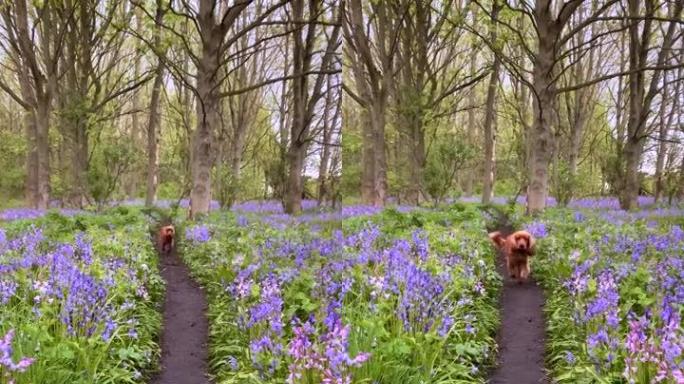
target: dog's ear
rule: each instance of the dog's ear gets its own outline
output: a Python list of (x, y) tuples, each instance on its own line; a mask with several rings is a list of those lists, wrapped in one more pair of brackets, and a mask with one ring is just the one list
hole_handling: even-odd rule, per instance
[(527, 252), (530, 256), (534, 255), (535, 251), (535, 239), (529, 232), (525, 231), (521, 231), (517, 234), (516, 238), (523, 238), (527, 244)]
[(535, 254), (536, 252), (535, 244), (536, 242), (534, 237), (530, 234), (529, 233), (527, 238), (528, 240), (529, 255), (531, 256)]
[(506, 240), (499, 231), (494, 232), (488, 234), (490, 239), (494, 244), (497, 248), (503, 248)]

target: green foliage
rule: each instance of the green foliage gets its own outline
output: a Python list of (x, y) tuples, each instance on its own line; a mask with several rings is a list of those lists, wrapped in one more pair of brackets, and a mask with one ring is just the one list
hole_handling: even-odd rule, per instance
[(96, 151), (90, 163), (88, 171), (88, 187), (90, 195), (99, 207), (103, 207), (105, 203), (109, 200), (115, 191), (122, 177), (130, 168), (135, 161), (135, 152), (130, 143), (111, 143), (113, 144), (103, 146), (101, 149)]
[[(684, 312), (684, 305), (672, 303), (672, 284), (679, 284), (681, 268), (681, 227), (672, 226), (670, 220), (654, 221), (650, 218), (623, 225), (610, 222), (601, 216), (588, 211), (579, 216), (571, 211), (554, 209), (547, 212), (542, 219), (550, 234), (537, 242), (538, 254), (534, 263), (534, 273), (548, 292), (545, 307), (547, 322), (547, 362), (557, 383), (614, 383), (623, 382), (650, 383), (662, 368), (662, 382), (671, 383), (678, 382), (671, 374), (675, 368), (670, 365), (663, 365), (666, 360), (662, 354), (667, 342), (665, 338), (679, 331), (668, 331), (664, 303), (670, 302), (672, 314), (679, 320)], [(632, 320), (647, 314), (646, 325), (643, 331), (643, 344), (635, 344), (640, 334), (634, 333)], [(654, 361), (647, 357), (647, 353), (661, 356)]]
[(0, 169), (2, 169), (2, 177), (0, 177), (0, 196), (18, 197), (23, 195), (25, 172), (23, 165), (26, 154), (26, 143), (24, 137), (20, 134), (8, 131), (0, 130)]
[[(309, 225), (291, 226), (283, 230), (272, 228), (255, 217), (248, 225), (238, 225), (233, 214), (215, 213), (196, 225), (208, 227), (212, 238), (206, 242), (184, 242), (183, 258), (208, 292), (210, 328), (210, 365), (218, 383), (282, 383), (293, 360), (288, 354), (251, 353), (249, 345), (264, 335), (287, 350), (293, 337), (292, 318), (305, 321), (312, 315), (323, 320), (328, 310), (322, 278), (349, 282), (350, 288), (339, 311), (344, 323), (350, 325), (349, 354), (352, 358), (361, 352), (371, 352), (371, 360), (351, 371), (353, 383), (471, 383), (484, 382), (485, 367), (491, 363), (495, 331), (498, 325), (497, 296), (501, 280), (494, 270), (494, 261), (477, 212), (473, 206), (455, 205), (445, 212), (417, 212), (405, 214), (394, 210), (387, 210), (371, 219), (353, 218), (341, 222), (342, 234), (312, 235)], [(400, 239), (408, 239), (409, 245), (417, 229), (422, 229), (429, 245), (429, 256), (420, 269), (434, 276), (447, 272), (452, 277), (442, 298), (456, 301), (466, 295), (474, 301), (465, 308), (453, 310), (454, 323), (446, 336), (440, 336), (436, 328), (426, 332), (405, 329), (397, 314), (399, 299), (394, 294), (378, 295), (368, 277), (383, 276), (389, 266), (383, 262), (360, 263), (336, 273), (335, 264), (350, 261), (366, 252), (382, 252)], [(244, 324), (260, 304), (266, 288), (262, 283), (267, 276), (281, 276), (282, 318), (284, 328), (282, 334), (271, 334), (268, 326), (260, 322), (245, 328)], [(377, 226), (383, 233), (368, 247), (348, 246), (341, 248), (333, 247), (330, 254), (323, 254), (316, 246), (331, 241), (330, 236), (363, 236)], [(453, 266), (446, 262), (456, 249), (471, 261)], [(321, 379), (311, 370), (296, 382), (320, 383)], [(475, 333), (466, 332), (467, 314), (477, 317)], [(478, 280), (486, 286), (486, 292), (480, 295), (471, 293)], [(259, 365), (276, 367), (268, 371), (259, 370)], [(249, 279), (249, 289), (241, 285), (247, 275)], [(316, 333), (326, 329), (316, 326)], [(475, 266), (471, 271), (466, 265)]]
[(214, 189), (218, 192), (214, 195), (222, 207), (230, 207), (235, 202), (240, 190), (240, 180), (234, 173), (229, 165), (225, 164), (218, 164), (213, 171), (213, 181)]
[[(41, 252), (48, 254), (49, 264), (36, 263), (32, 268), (21, 268), (3, 277), (3, 284), (17, 284), (16, 292), (0, 305), (0, 334), (4, 335), (10, 328), (15, 331), (13, 345), (15, 356), (28, 356), (36, 359), (25, 373), (2, 372), (2, 382), (8, 378), (17, 384), (40, 383), (69, 383), (80, 384), (103, 383), (142, 383), (147, 381), (159, 362), (160, 350), (156, 342), (161, 326), (161, 306), (164, 290), (163, 282), (158, 274), (156, 253), (145, 230), (146, 223), (138, 210), (118, 209), (103, 215), (85, 215), (65, 217), (53, 212), (36, 221), (5, 224), (4, 229), (9, 239), (29, 233), (39, 227), (44, 237), (36, 249), (6, 249), (0, 252), (0, 263), (7, 265), (14, 261), (27, 260)], [(70, 276), (67, 269), (58, 273), (55, 269), (58, 261), (61, 269), (70, 264), (80, 273), (93, 278), (93, 283), (104, 284), (107, 294), (105, 306), (112, 308), (111, 316), (89, 332), (77, 327), (75, 333), (64, 322), (64, 310), (68, 307), (64, 300), (43, 290), (55, 282)], [(71, 244), (74, 254), (70, 256), (61, 242)], [(67, 318), (78, 319), (79, 312), (75, 310)], [(63, 293), (65, 297), (76, 294), (68, 290)], [(89, 248), (91, 252), (91, 260), (84, 256)], [(114, 328), (105, 330), (110, 321)], [(74, 301), (71, 305), (84, 305)], [(86, 288), (73, 286), (74, 290)], [(91, 308), (95, 312), (103, 308)]]
[(449, 135), (446, 139), (440, 140), (434, 143), (428, 157), (424, 176), (426, 189), (437, 205), (452, 188), (455, 178), (458, 173), (468, 161), (474, 157), (475, 151), (473, 147), (469, 146), (463, 141), (454, 136)]

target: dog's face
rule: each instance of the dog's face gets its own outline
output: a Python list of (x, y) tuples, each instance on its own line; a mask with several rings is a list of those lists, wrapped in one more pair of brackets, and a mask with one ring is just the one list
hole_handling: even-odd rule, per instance
[(507, 239), (510, 245), (512, 251), (529, 255), (534, 255), (534, 239), (532, 235), (526, 231), (519, 231), (510, 235)]
[(499, 231), (488, 234), (491, 240), (497, 248), (507, 254), (522, 254), (530, 256), (534, 254), (534, 249), (535, 241), (533, 236), (526, 231), (518, 231), (506, 237), (504, 237)]
[(173, 238), (174, 236), (175, 230), (173, 226), (165, 226), (160, 229), (160, 237), (162, 241), (167, 241)]

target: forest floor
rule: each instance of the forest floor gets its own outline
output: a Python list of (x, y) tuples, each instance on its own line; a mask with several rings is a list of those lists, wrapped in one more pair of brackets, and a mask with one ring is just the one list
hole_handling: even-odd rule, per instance
[(545, 325), (543, 313), (544, 297), (542, 289), (532, 278), (521, 284), (511, 279), (506, 270), (503, 261), (503, 257), (499, 257), (497, 267), (504, 279), (504, 284), (500, 301), (501, 323), (497, 341), (499, 352), (496, 367), (490, 376), (489, 383), (494, 384), (528, 384), (549, 383), (544, 370), (545, 342)]
[(178, 255), (175, 248), (169, 254), (161, 256), (161, 274), (166, 282), (166, 294), (163, 315), (163, 329), (161, 339), (162, 356), (161, 363), (161, 370), (150, 383), (156, 384), (208, 384), (207, 372), (207, 342), (208, 324), (206, 316), (207, 303), (205, 295), (199, 286), (191, 277), (188, 269)]

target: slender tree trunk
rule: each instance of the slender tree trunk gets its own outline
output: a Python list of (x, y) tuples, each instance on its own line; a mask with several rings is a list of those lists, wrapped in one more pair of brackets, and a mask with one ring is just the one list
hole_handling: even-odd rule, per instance
[(682, 158), (679, 171), (679, 181), (677, 191), (679, 203), (684, 202), (684, 156), (683, 154)]
[(320, 205), (324, 202), (327, 197), (328, 193), (328, 165), (330, 158), (330, 149), (329, 144), (330, 140), (329, 127), (325, 127), (324, 136), (324, 142), (320, 161), (319, 170), (318, 180), (319, 184), (318, 189), (318, 204)]
[(28, 205), (34, 208), (38, 206), (38, 155), (36, 127), (36, 118), (35, 111), (31, 110), (25, 111), (24, 120), (27, 144), (26, 163), (25, 197)]
[(373, 161), (372, 190), (372, 196), (370, 201), (371, 205), (380, 207), (384, 206), (387, 190), (387, 165), (385, 145), (385, 126), (386, 122), (385, 117), (385, 105), (384, 100), (377, 100), (371, 110), (371, 118), (372, 140), (364, 145), (373, 146), (372, 153), (373, 158), (368, 160)]
[[(494, 55), (494, 60), (492, 72), (490, 76), (487, 92), (484, 126), (483, 125), (484, 141), (484, 161), (482, 202), (486, 204), (490, 202), (493, 194), (495, 165), (495, 136), (494, 127), (496, 116), (496, 112), (495, 108), (496, 102), (496, 94), (501, 63), (498, 55)], [(495, 42), (497, 38), (496, 21), (500, 7), (495, 0), (492, 10), (491, 18), (494, 22), (490, 34), (490, 39)]]
[(145, 205), (149, 207), (155, 205), (158, 183), (158, 132), (160, 124), (160, 116), (159, 109), (161, 97), (161, 93), (164, 75), (164, 65), (160, 62), (157, 67), (151, 96), (147, 132), (147, 146), (148, 164), (146, 198)]
[(666, 104), (665, 97), (667, 94), (667, 85), (665, 85), (663, 89), (663, 97), (661, 101), (659, 117), (659, 133), (658, 137), (659, 141), (657, 152), (656, 165), (654, 179), (655, 177), (654, 196), (654, 201), (658, 203), (663, 191), (663, 170), (667, 149), (667, 139), (669, 126), (669, 122), (665, 115), (666, 111)]
[(375, 158), (375, 146), (374, 148), (375, 136), (372, 114), (370, 108), (362, 111), (362, 128), (362, 164), (361, 196), (363, 203), (372, 205), (374, 201)]
[[(681, 82), (678, 82), (674, 89), (672, 105), (669, 116), (665, 107), (667, 103), (664, 100), (668, 98), (667, 85), (664, 86), (662, 91), (663, 95), (661, 102), (659, 136), (659, 146), (657, 156), (655, 175), (656, 182), (655, 187), (654, 196), (656, 203), (662, 195), (664, 188), (663, 171), (665, 160), (668, 150), (668, 145), (667, 141), (669, 131), (673, 123), (675, 114), (679, 107), (679, 93)], [(680, 70), (677, 76), (681, 77), (682, 70)]]
[(88, 159), (89, 147), (87, 129), (87, 122), (82, 118), (78, 118), (75, 122), (75, 138), (73, 158), (73, 175), (74, 185), (72, 186), (74, 194), (74, 202), (76, 206), (81, 207), (87, 205), (88, 183), (87, 179), (88, 165)]
[[(468, 123), (467, 131), (468, 135), (467, 139), (472, 147), (476, 146), (477, 141), (476, 136), (477, 131), (475, 113), (475, 107), (477, 104), (477, 98), (476, 87), (474, 86), (470, 89), (469, 96)], [(476, 173), (476, 166), (475, 162), (471, 162), (471, 166), (465, 176), (463, 190), (465, 196), (471, 196), (473, 192), (473, 186)], [(477, 56), (473, 53), (471, 54), (470, 69), (471, 76), (474, 76), (477, 71)], [(473, 13), (475, 16), (475, 11)]]
[[(467, 114), (467, 140), (472, 147), (478, 146), (476, 137), (477, 133), (476, 118), (476, 112), (475, 107), (477, 104), (477, 95), (476, 88), (474, 85), (470, 90), (468, 95), (469, 103), (469, 108)], [(470, 169), (466, 172), (463, 187), (463, 192), (465, 196), (471, 196), (473, 193), (473, 186), (477, 173), (476, 161), (470, 161)], [(469, 71), (471, 76), (475, 76), (478, 70), (477, 63), (477, 55), (475, 54), (477, 45), (477, 40), (473, 39), (472, 46), (473, 50), (470, 55)], [(476, 24), (478, 7), (475, 3), (471, 4), (472, 10), (472, 22)]]
[[(325, 199), (328, 198), (329, 191), (328, 182), (330, 172), (329, 171), (329, 166), (331, 154), (332, 135), (336, 125), (339, 114), (339, 102), (333, 99), (334, 93), (330, 91), (332, 87), (331, 77), (328, 77), (327, 82), (327, 89), (329, 90), (326, 99), (326, 103), (324, 111), (323, 140), (323, 145), (320, 162), (318, 175), (319, 179), (318, 194), (318, 204), (320, 205), (325, 202)], [(330, 117), (331, 109), (333, 114), (331, 121)]]
[(50, 184), (49, 137), (50, 103), (50, 99), (38, 99), (36, 126), (37, 173), (37, 194), (36, 207), (40, 209), (47, 209), (49, 206)]

